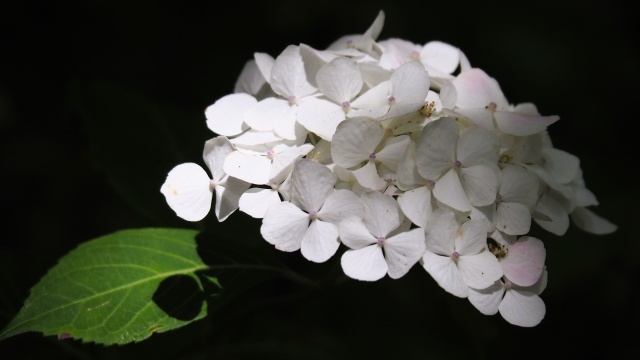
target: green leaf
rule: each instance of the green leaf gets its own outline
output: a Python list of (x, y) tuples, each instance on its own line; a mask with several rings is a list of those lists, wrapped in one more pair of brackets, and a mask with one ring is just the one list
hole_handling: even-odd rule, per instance
[(61, 259), (31, 290), (30, 295), (17, 315), (0, 333), (0, 340), (22, 333), (31, 331), (42, 332), (45, 336), (56, 335), (61, 339), (71, 338), (108, 345), (137, 342), (147, 338), (156, 332), (163, 332), (181, 327), (206, 316), (207, 308), (202, 291), (202, 284), (195, 273), (208, 268), (198, 256), (195, 239), (197, 232), (193, 230), (177, 229), (147, 228), (124, 230), (95, 239), (82, 244)]

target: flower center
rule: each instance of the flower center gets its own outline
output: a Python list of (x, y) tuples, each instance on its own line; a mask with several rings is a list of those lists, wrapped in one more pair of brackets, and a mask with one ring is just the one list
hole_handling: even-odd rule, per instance
[(297, 104), (297, 99), (295, 95), (292, 95), (288, 97), (288, 99), (289, 105), (293, 105)]
[(456, 251), (454, 251), (451, 255), (451, 257), (455, 260), (457, 260), (460, 256), (460, 254)]
[(378, 245), (382, 247), (382, 245), (383, 247), (385, 242), (385, 238), (384, 236), (380, 236), (379, 238), (378, 236), (377, 242), (378, 240)]
[(455, 166), (459, 168), (461, 167), (461, 162), (458, 160), (455, 161)]

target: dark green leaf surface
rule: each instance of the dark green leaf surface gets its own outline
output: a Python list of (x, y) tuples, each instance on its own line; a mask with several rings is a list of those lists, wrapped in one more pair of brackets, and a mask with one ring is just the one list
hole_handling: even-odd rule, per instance
[[(41, 332), (45, 335), (55, 335), (62, 339), (71, 338), (108, 345), (141, 341), (154, 333), (175, 329), (206, 316), (206, 302), (202, 301), (202, 286), (194, 272), (208, 268), (197, 255), (195, 237), (197, 232), (193, 230), (149, 228), (124, 230), (84, 243), (64, 257), (31, 289), (31, 293), (18, 314), (0, 333), (0, 340), (22, 333), (32, 331)], [(183, 296), (183, 299), (166, 301), (167, 297)], [(172, 287), (181, 290), (171, 291)]]

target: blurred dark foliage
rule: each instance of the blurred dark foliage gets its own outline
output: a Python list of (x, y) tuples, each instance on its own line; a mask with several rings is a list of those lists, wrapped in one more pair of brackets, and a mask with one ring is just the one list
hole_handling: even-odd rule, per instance
[[(415, 267), (405, 278), (368, 284), (349, 280), (310, 291), (285, 279), (267, 279), (218, 309), (213, 302), (209, 317), (179, 330), (156, 335), (143, 343), (111, 348), (42, 336), (36, 333), (24, 334), (0, 342), (0, 358), (5, 359), (277, 359), (433, 358), (534, 359), (556, 356), (567, 358), (638, 358), (640, 353), (634, 329), (639, 321), (640, 247), (632, 224), (638, 217), (637, 141), (635, 135), (639, 54), (635, 12), (622, 1), (454, 2), (369, 1), (365, 2), (327, 1), (312, 3), (270, 1), (258, 2), (190, 2), (89, 0), (85, 1), (9, 1), (0, 6), (0, 149), (2, 236), (0, 247), (0, 328), (17, 313), (29, 290), (57, 260), (81, 242), (125, 228), (154, 227), (194, 227), (261, 245), (265, 252), (278, 252), (259, 237), (259, 223), (239, 212), (220, 225), (212, 215), (197, 225), (180, 220), (166, 205), (159, 189), (169, 169), (182, 162), (202, 163), (202, 146), (213, 134), (205, 127), (204, 108), (231, 91), (243, 64), (259, 51), (276, 57), (287, 45), (304, 43), (321, 50), (342, 35), (364, 33), (381, 9), (387, 14), (380, 40), (395, 37), (419, 43), (441, 40), (461, 48), (473, 64), (497, 79), (510, 103), (534, 102), (543, 115), (559, 115), (561, 120), (549, 128), (554, 145), (579, 157), (587, 185), (601, 203), (593, 211), (619, 225), (618, 232), (605, 236), (590, 235), (572, 226), (563, 238), (537, 230), (546, 245), (549, 284), (542, 297), (547, 307), (546, 318), (535, 329), (512, 327), (499, 316), (483, 316), (465, 299), (457, 299), (441, 290), (425, 272)], [(299, 253), (277, 254), (295, 269), (315, 280), (339, 271), (339, 257), (325, 264), (308, 263)]]

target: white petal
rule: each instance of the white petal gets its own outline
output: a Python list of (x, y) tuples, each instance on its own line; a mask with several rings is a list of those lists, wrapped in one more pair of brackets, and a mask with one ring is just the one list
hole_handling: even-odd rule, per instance
[(314, 133), (323, 139), (328, 141), (332, 141), (333, 136), (339, 123), (345, 119), (345, 113), (341, 106), (322, 99), (312, 98), (299, 105), (297, 116), (298, 122), (309, 131)]
[(380, 162), (386, 166), (390, 169), (395, 172), (397, 168), (399, 163), (405, 155), (407, 148), (411, 141), (410, 137), (406, 135), (402, 135), (391, 138), (385, 142), (383, 149), (379, 151), (376, 155), (376, 160)]
[(484, 222), (480, 220), (469, 220), (464, 222), (457, 233), (458, 236), (455, 237), (455, 250), (461, 255), (473, 255), (477, 254), (485, 248), (487, 235)]
[(469, 288), (463, 280), (454, 261), (448, 256), (442, 256), (434, 254), (427, 250), (424, 254), (421, 261), (424, 268), (444, 290), (460, 298), (466, 298), (469, 292)]
[(275, 245), (276, 249), (287, 252), (292, 252), (300, 249), (301, 243), (309, 226), (309, 218), (307, 214), (289, 202), (282, 202), (270, 207), (267, 211), (263, 219), (260, 231), (264, 239), (271, 244)]
[[(389, 81), (383, 81), (374, 87), (361, 94), (358, 98), (351, 102), (351, 107), (355, 109), (365, 109), (369, 110), (376, 109), (383, 106), (388, 110), (388, 97), (391, 85)], [(383, 114), (387, 112), (384, 110)]]
[(546, 194), (543, 194), (540, 198), (534, 209), (534, 211), (542, 214), (551, 219), (550, 221), (537, 220), (534, 216), (534, 221), (540, 226), (546, 230), (556, 235), (561, 236), (565, 234), (570, 224), (569, 217), (566, 211), (561, 204)]
[(237, 135), (249, 128), (244, 122), (243, 114), (247, 109), (253, 107), (258, 101), (251, 95), (244, 93), (236, 93), (227, 95), (219, 99), (213, 104), (207, 107), (205, 111), (206, 123), (209, 129), (215, 133), (226, 136), (232, 136)]
[(270, 55), (265, 53), (256, 52), (254, 55), (254, 60), (256, 61), (256, 65), (266, 81), (269, 82), (271, 78), (271, 71), (275, 63), (275, 59)]
[(274, 91), (288, 100), (290, 96), (294, 96), (299, 99), (310, 95), (317, 90), (307, 80), (303, 62), (299, 52), (299, 47), (296, 45), (289, 45), (276, 59), (272, 69), (270, 83)]
[(402, 195), (398, 196), (397, 201), (404, 214), (417, 226), (426, 229), (428, 221), (432, 211), (431, 196), (431, 191), (425, 186), (423, 186), (412, 190), (404, 192)]
[(391, 278), (396, 279), (405, 275), (411, 268), (416, 263), (420, 260), (425, 250), (425, 246), (424, 229), (417, 228), (406, 232), (403, 232), (390, 238), (385, 240), (384, 247), (385, 256), (388, 266), (388, 273)]
[(469, 120), (474, 124), (484, 129), (491, 131), (495, 129), (493, 116), (494, 112), (483, 107), (484, 108), (456, 108), (455, 113), (459, 115), (459, 117)]
[(517, 203), (511, 203), (503, 202), (497, 205), (496, 212), (497, 216), (496, 221), (496, 225), (497, 229), (510, 235), (522, 235), (529, 232), (531, 223), (531, 211), (524, 205)]
[(185, 220), (194, 222), (202, 220), (208, 213), (212, 203), (213, 195), (210, 186), (210, 178), (204, 169), (195, 163), (185, 163), (176, 166), (168, 173), (167, 177), (160, 190), (165, 197), (168, 204), (177, 215)]
[(300, 159), (295, 165), (292, 175), (291, 191), (292, 201), (302, 209), (310, 212), (313, 211), (318, 212), (326, 199), (332, 191), (337, 179), (336, 175), (329, 169), (323, 165), (307, 159)]
[(499, 168), (494, 163), (484, 163), (486, 164), (460, 168), (460, 176), (461, 184), (471, 204), (475, 206), (485, 206), (495, 203), (498, 188), (500, 172)]
[(244, 181), (229, 176), (224, 182), (224, 183), (216, 185), (215, 190), (216, 201), (215, 206), (215, 213), (219, 222), (223, 221), (239, 207), (239, 200), (241, 195), (249, 188), (250, 184)]
[(256, 96), (266, 84), (266, 78), (262, 74), (259, 68), (255, 59), (251, 59), (245, 63), (237, 80), (234, 87), (234, 93), (244, 93)]
[(339, 223), (339, 232), (340, 240), (347, 246), (352, 249), (359, 249), (372, 244), (376, 244), (377, 240), (370, 232), (361, 218), (353, 215), (347, 217)]
[(484, 315), (493, 315), (498, 313), (500, 304), (502, 300), (505, 290), (502, 282), (499, 280), (487, 288), (483, 289), (477, 289), (469, 288), (469, 293), (468, 298), (472, 305)]
[(502, 277), (503, 273), (502, 268), (496, 257), (490, 251), (484, 251), (478, 254), (474, 255), (459, 256), (458, 261), (458, 267), (461, 276), (469, 287), (480, 289), (486, 288)]
[(364, 221), (371, 234), (377, 237), (386, 237), (403, 222), (404, 217), (395, 199), (390, 196), (384, 195), (377, 191), (367, 191), (361, 195), (361, 200), (365, 210), (365, 216)]
[(454, 251), (454, 240), (456, 236), (456, 233), (460, 227), (455, 217), (455, 215), (451, 210), (444, 208), (440, 208), (433, 211), (429, 224), (429, 228), (426, 228), (426, 245), (428, 250), (436, 254), (446, 256), (450, 256)]
[(252, 146), (261, 145), (266, 143), (270, 143), (283, 140), (283, 138), (277, 135), (272, 131), (258, 131), (251, 129), (237, 136), (230, 139), (231, 143), (237, 146)]
[(555, 180), (562, 184), (567, 184), (576, 178), (580, 170), (580, 161), (578, 157), (560, 149), (551, 148), (541, 149), (544, 157), (544, 167), (551, 175)]
[(369, 161), (366, 165), (358, 169), (353, 171), (352, 173), (357, 182), (365, 188), (371, 190), (381, 190), (387, 186), (387, 183), (382, 179), (378, 173), (375, 162)]
[(365, 118), (352, 118), (339, 124), (333, 137), (331, 150), (332, 158), (336, 164), (346, 168), (350, 168), (368, 159), (370, 154), (374, 152), (375, 147), (379, 144), (383, 137), (383, 131), (380, 125), (372, 120)]
[(571, 218), (577, 227), (585, 231), (598, 235), (611, 233), (617, 230), (617, 226), (606, 219), (594, 213), (586, 207), (576, 207), (571, 214)]
[(456, 149), (456, 156), (463, 166), (471, 166), (486, 161), (497, 163), (499, 157), (498, 152), (500, 145), (500, 140), (496, 134), (486, 129), (479, 127), (473, 127), (464, 130), (460, 134)]
[(423, 65), (420, 61), (415, 60), (406, 62), (395, 70), (392, 74), (390, 80), (391, 85), (389, 95), (393, 96), (398, 103), (413, 103), (420, 104), (418, 107), (423, 105), (429, 91), (430, 83), (429, 76)]
[(272, 189), (252, 188), (243, 193), (239, 200), (239, 210), (255, 218), (263, 218), (267, 210), (270, 206), (282, 202), (277, 191)]
[(217, 182), (223, 179), (226, 175), (223, 169), (226, 158), (228, 154), (234, 151), (234, 147), (226, 137), (222, 136), (219, 136), (206, 141), (203, 153), (203, 158), (212, 175), (212, 179)]
[(317, 219), (312, 221), (301, 243), (301, 252), (304, 257), (309, 260), (317, 263), (321, 263), (326, 261), (335, 254), (340, 244), (338, 240), (338, 227), (334, 224), (326, 222)]
[(441, 41), (430, 41), (424, 45), (420, 53), (420, 57), (421, 61), (445, 73), (452, 74), (458, 66), (460, 59), (460, 51), (459, 49)]
[(559, 116), (544, 116), (524, 114), (515, 112), (501, 111), (494, 111), (494, 118), (499, 129), (504, 133), (519, 136), (529, 136), (545, 130), (550, 125), (559, 120)]
[(434, 121), (427, 124), (423, 130), (420, 138), (416, 143), (416, 165), (421, 176), (429, 180), (437, 180), (446, 170), (451, 168), (456, 159), (456, 146), (459, 135), (458, 127), (453, 119), (447, 118), (443, 118)]
[(317, 78), (318, 89), (326, 96), (338, 104), (341, 104), (346, 101), (351, 101), (360, 91), (364, 84), (361, 73), (356, 61), (343, 57), (339, 57), (334, 59), (318, 71)]
[(500, 314), (506, 321), (514, 325), (525, 327), (532, 327), (538, 325), (544, 317), (546, 312), (546, 307), (541, 298), (537, 295), (529, 292), (510, 289), (506, 293), (499, 307)]
[(283, 118), (290, 117), (295, 117), (295, 113), (286, 100), (280, 98), (268, 97), (258, 102), (253, 106), (249, 108), (244, 112), (243, 117), (245, 123), (255, 130), (262, 131), (273, 131), (275, 124)]
[(502, 179), (499, 190), (500, 196), (503, 202), (516, 202), (524, 205), (529, 209), (533, 208), (538, 198), (539, 180), (535, 175), (521, 166), (509, 165), (503, 165), (502, 172)]
[(534, 285), (539, 279), (545, 266), (546, 252), (542, 241), (536, 238), (528, 236), (523, 236), (518, 239), (515, 244), (509, 247), (507, 255), (500, 261), (505, 276), (513, 283), (524, 287)]
[(256, 185), (268, 183), (270, 173), (271, 161), (265, 156), (243, 154), (237, 151), (234, 151), (227, 156), (224, 165), (224, 170), (228, 175)]
[(360, 198), (351, 191), (346, 189), (336, 190), (327, 197), (318, 215), (321, 220), (337, 224), (348, 216), (354, 215), (360, 218), (364, 217), (364, 208), (360, 202)]
[(463, 187), (457, 172), (453, 168), (443, 175), (436, 183), (433, 192), (434, 197), (439, 201), (459, 211), (465, 212), (471, 210), (471, 205)]
[(365, 281), (375, 281), (384, 277), (387, 272), (388, 267), (383, 255), (382, 250), (379, 246), (374, 244), (355, 250), (347, 250), (343, 255), (341, 259), (341, 265), (343, 270), (346, 275), (354, 279)]

